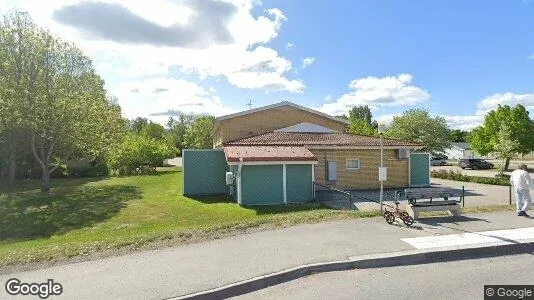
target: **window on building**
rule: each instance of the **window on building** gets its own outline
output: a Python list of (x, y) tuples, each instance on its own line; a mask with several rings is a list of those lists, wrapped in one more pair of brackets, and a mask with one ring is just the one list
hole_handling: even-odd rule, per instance
[(346, 169), (359, 169), (360, 167), (360, 163), (359, 159), (348, 159), (346, 162)]

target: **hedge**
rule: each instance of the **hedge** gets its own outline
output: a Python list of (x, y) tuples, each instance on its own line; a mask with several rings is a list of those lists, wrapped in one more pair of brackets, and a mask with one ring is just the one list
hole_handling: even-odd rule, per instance
[(479, 183), (484, 184), (507, 186), (509, 185), (509, 181), (508, 176), (504, 175), (497, 177), (493, 178), (489, 177), (484, 177), (472, 176), (464, 175), (458, 171), (446, 170), (431, 170), (431, 177), (458, 181)]

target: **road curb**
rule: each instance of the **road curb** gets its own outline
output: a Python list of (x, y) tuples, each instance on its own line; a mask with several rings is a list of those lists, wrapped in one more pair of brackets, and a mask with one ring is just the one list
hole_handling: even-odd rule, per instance
[(500, 256), (527, 253), (534, 253), (534, 241), (520, 243), (515, 243), (505, 242), (482, 246), (452, 247), (439, 248), (428, 250), (412, 250), (389, 253), (375, 254), (351, 257), (346, 260), (334, 261), (304, 265), (269, 274), (256, 277), (216, 288), (172, 298), (167, 298), (170, 300), (189, 299), (222, 299), (234, 297), (300, 278), (314, 274), (321, 273), (357, 269), (380, 268), (433, 263)]

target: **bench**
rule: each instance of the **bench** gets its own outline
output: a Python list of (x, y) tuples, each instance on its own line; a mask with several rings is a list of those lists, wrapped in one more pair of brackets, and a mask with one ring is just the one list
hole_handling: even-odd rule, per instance
[[(450, 188), (409, 188), (404, 190), (404, 198), (409, 202), (406, 206), (406, 210), (410, 216), (411, 216), (415, 219), (419, 219), (419, 213), (425, 211), (449, 211), (450, 214), (454, 216), (459, 216), (461, 213), (461, 208), (460, 204), (463, 199), (464, 195), (463, 191)], [(401, 193), (397, 193), (397, 198), (400, 198)]]

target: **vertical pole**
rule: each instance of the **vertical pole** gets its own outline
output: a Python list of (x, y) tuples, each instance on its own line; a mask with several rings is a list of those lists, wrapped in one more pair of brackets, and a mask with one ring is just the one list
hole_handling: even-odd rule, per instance
[[(384, 135), (380, 134), (380, 164), (381, 170), (383, 167), (383, 136)], [(384, 181), (380, 180), (380, 208), (381, 214), (383, 211), (383, 182)], [(380, 175), (379, 176), (380, 178)]]
[(312, 196), (313, 200), (317, 199), (315, 197), (315, 174), (314, 170), (315, 166), (314, 164), (311, 164), (312, 178)]
[(462, 206), (464, 209), (465, 205), (465, 190), (463, 185), (462, 187)]
[(510, 184), (508, 185), (509, 189), (509, 205), (512, 205), (512, 185)]
[(283, 188), (283, 200), (286, 205), (287, 203), (287, 179), (286, 164), (283, 164), (283, 184), (282, 182)]

